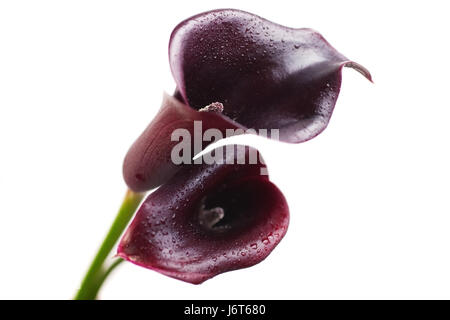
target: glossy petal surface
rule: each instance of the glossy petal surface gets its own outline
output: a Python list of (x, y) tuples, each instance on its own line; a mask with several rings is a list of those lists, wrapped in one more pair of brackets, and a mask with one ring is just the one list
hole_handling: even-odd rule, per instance
[[(231, 129), (240, 127), (240, 126), (220, 113), (214, 112), (200, 112), (191, 108), (170, 96), (164, 95), (162, 106), (157, 115), (131, 147), (126, 155), (123, 166), (123, 174), (125, 181), (130, 189), (138, 192), (152, 189), (164, 183), (177, 172), (180, 166), (174, 163), (171, 158), (172, 148), (180, 142), (177, 140), (171, 141), (171, 135), (175, 130), (183, 129), (188, 131), (191, 137), (191, 153), (190, 158), (194, 157), (196, 153), (200, 152), (210, 142), (202, 140), (203, 133), (210, 128), (214, 128), (220, 130), (224, 135), (227, 128)], [(200, 142), (203, 142), (198, 152), (195, 152), (194, 143), (195, 135), (200, 136)], [(194, 133), (194, 121), (201, 121), (201, 131)]]
[[(289, 210), (284, 197), (275, 185), (270, 182), (267, 176), (259, 173), (266, 168), (259, 164), (237, 164), (237, 159), (244, 159), (241, 152), (234, 164), (192, 165), (183, 167), (172, 179), (148, 196), (138, 211), (136, 216), (119, 244), (118, 255), (136, 264), (184, 281), (197, 284), (221, 273), (254, 265), (266, 258), (283, 237), (287, 229), (289, 220)], [(249, 152), (243, 155), (249, 160)]]
[(224, 106), (224, 114), (246, 127), (258, 129), (280, 128), (280, 140), (297, 143), (311, 139), (325, 129), (331, 117), (340, 89), (342, 67), (347, 66), (357, 70), (371, 81), (370, 73), (362, 66), (350, 60), (338, 52), (318, 33), (310, 29), (294, 29), (282, 26), (243, 11), (227, 9), (207, 12), (197, 15), (182, 22), (175, 28), (172, 34), (169, 49), (170, 66), (179, 90), (178, 98), (182, 97), (187, 104), (196, 109), (215, 101), (221, 102)]

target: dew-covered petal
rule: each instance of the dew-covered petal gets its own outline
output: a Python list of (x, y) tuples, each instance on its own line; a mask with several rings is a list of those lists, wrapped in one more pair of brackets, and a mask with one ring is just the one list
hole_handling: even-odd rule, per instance
[[(245, 147), (246, 152), (236, 152), (232, 158), (227, 152), (228, 159), (236, 159), (233, 164), (221, 163), (184, 166), (172, 179), (148, 196), (138, 211), (136, 216), (119, 244), (118, 255), (127, 260), (149, 269), (155, 270), (168, 276), (188, 282), (198, 284), (221, 273), (254, 265), (265, 259), (285, 235), (289, 220), (289, 211), (285, 198), (276, 186), (270, 182), (267, 175), (260, 175), (266, 172), (265, 166), (260, 164), (249, 164), (249, 159), (254, 159), (255, 150)], [(240, 164), (243, 158), (247, 164)]]
[(226, 9), (201, 13), (182, 22), (174, 29), (170, 40), (169, 53), (171, 69), (179, 90), (178, 96), (190, 106), (197, 109), (214, 101), (220, 101), (224, 106), (224, 114), (248, 128), (263, 129), (280, 129), (280, 140), (296, 143), (311, 139), (325, 129), (331, 117), (339, 93), (341, 82), (341, 73), (344, 66), (354, 68), (371, 81), (371, 76), (368, 70), (339, 53), (316, 31), (309, 29), (296, 29), (285, 27), (249, 13), (237, 10)]

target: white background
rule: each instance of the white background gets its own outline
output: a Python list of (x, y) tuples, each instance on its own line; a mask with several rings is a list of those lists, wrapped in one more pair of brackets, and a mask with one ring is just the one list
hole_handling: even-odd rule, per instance
[(410, 2), (390, 1), (171, 1), (1, 1), (0, 9), (0, 298), (71, 298), (119, 206), (126, 188), (121, 177), (122, 160), (129, 146), (159, 109), (163, 91), (172, 92), (174, 85), (168, 65), (167, 48), (170, 32), (182, 19), (206, 10), (225, 7), (239, 8), (291, 27), (310, 27), (319, 31), (342, 53), (367, 67), (373, 73), (374, 85), (352, 70), (344, 70), (342, 90), (330, 126), (318, 138), (303, 144), (289, 145), (257, 138), (244, 139), (256, 145), (265, 157), (272, 179), (285, 194), (291, 208), (291, 223), (286, 237), (266, 260), (252, 268), (223, 274), (196, 287), (130, 264), (125, 264), (113, 274), (101, 292), (102, 299), (186, 299), (207, 298), (211, 299), (420, 298), (450, 298), (450, 268), (449, 141), (450, 133), (449, 72), (448, 9), (443, 1)]

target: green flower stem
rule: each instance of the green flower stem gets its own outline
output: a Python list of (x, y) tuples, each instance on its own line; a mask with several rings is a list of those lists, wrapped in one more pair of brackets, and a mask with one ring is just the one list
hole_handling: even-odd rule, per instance
[(95, 299), (100, 288), (106, 278), (115, 267), (119, 264), (122, 259), (116, 260), (111, 266), (107, 267), (104, 266), (106, 260), (113, 248), (134, 214), (144, 195), (143, 193), (136, 193), (128, 190), (121, 207), (108, 233), (89, 268), (83, 280), (80, 288), (74, 299), (77, 300), (91, 300)]
[(84, 300), (93, 300), (97, 299), (97, 296), (99, 291), (103, 284), (106, 279), (115, 268), (125, 260), (124, 260), (120, 258), (116, 258), (113, 263), (111, 263), (109, 267), (103, 272), (101, 274), (94, 284), (91, 288), (89, 296)]

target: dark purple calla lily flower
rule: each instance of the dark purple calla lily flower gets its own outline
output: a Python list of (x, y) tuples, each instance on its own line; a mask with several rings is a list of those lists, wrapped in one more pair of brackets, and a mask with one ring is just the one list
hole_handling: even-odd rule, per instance
[(183, 166), (175, 176), (146, 198), (138, 211), (136, 216), (120, 242), (118, 251), (119, 256), (138, 265), (160, 272), (171, 277), (195, 284), (202, 282), (224, 272), (252, 266), (265, 259), (285, 235), (289, 220), (289, 211), (285, 198), (276, 186), (270, 182), (267, 175), (260, 175), (266, 169), (264, 165), (250, 161), (250, 154), (257, 155), (256, 150), (246, 147), (244, 152), (239, 152), (236, 145), (232, 154), (228, 152), (225, 163), (221, 163)]
[(295, 143), (306, 141), (321, 133), (326, 127), (331, 117), (340, 89), (342, 67), (352, 67), (371, 80), (371, 76), (368, 70), (339, 53), (318, 33), (310, 29), (293, 29), (279, 25), (247, 12), (229, 9), (223, 9), (201, 13), (182, 22), (175, 28), (171, 36), (169, 48), (170, 65), (179, 91), (176, 95), (193, 108), (198, 109), (214, 101), (222, 102), (224, 109), (223, 114), (244, 126), (250, 128), (280, 129), (280, 140)]
[[(362, 66), (348, 59), (338, 52), (318, 33), (309, 29), (293, 29), (282, 26), (243, 11), (229, 9), (206, 12), (185, 20), (176, 27), (171, 36), (169, 48), (170, 65), (178, 87), (173, 97), (165, 97), (160, 112), (130, 149), (125, 159), (123, 169), (125, 181), (131, 190), (144, 191), (159, 186), (173, 176), (179, 167), (171, 161), (170, 152), (177, 143), (170, 140), (173, 130), (183, 128), (193, 133), (195, 120), (202, 122), (201, 135), (210, 128), (216, 128), (225, 134), (226, 129), (280, 129), (278, 138), (283, 141), (297, 143), (311, 139), (325, 129), (331, 117), (340, 89), (342, 67), (347, 66), (357, 70), (370, 80), (370, 73)], [(204, 112), (206, 107), (218, 102), (223, 108), (218, 112)], [(192, 147), (191, 158), (201, 151)], [(203, 141), (201, 149), (211, 142)]]

